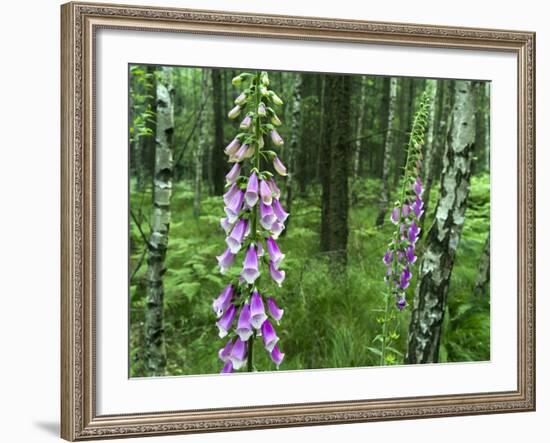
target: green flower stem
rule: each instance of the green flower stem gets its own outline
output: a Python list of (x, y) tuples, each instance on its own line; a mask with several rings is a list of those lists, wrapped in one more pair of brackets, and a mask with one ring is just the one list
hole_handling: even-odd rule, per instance
[[(254, 158), (254, 165), (259, 175), (260, 167), (260, 151), (259, 142), (261, 135), (261, 127), (260, 116), (256, 113), (261, 100), (260, 88), (259, 88), (261, 81), (261, 75), (258, 71), (255, 78), (256, 85), (255, 90), (254, 110), (255, 114), (254, 124), (255, 138), (256, 144)], [(254, 343), (256, 336), (255, 330), (249, 340), (248, 348), (247, 367), (247, 372), (253, 372), (253, 353)], [(255, 207), (253, 214), (252, 228), (251, 232), (253, 237), (253, 240), (256, 244), (258, 239), (257, 232), (257, 222), (259, 215), (259, 202)], [(251, 294), (254, 286), (250, 288)]]
[[(385, 298), (384, 321), (382, 331), (382, 340), (380, 362), (380, 366), (385, 365), (386, 353), (386, 349), (388, 342), (388, 328), (387, 326), (389, 313), (391, 308), (390, 300), (392, 295), (391, 285), (388, 285), (388, 289)], [(414, 143), (412, 133), (407, 150), (407, 156), (405, 166), (404, 176), (402, 182), (400, 201), (401, 205), (403, 204), (409, 182), (409, 176), (411, 157), (412, 143)], [(400, 212), (398, 227), (395, 232), (394, 242), (392, 246), (393, 252), (392, 265), (394, 274), (396, 273), (396, 269), (398, 262), (397, 251), (397, 247), (399, 240), (400, 231), (399, 226), (403, 214)], [(417, 123), (418, 115), (415, 115), (415, 118), (413, 122), (413, 129)]]

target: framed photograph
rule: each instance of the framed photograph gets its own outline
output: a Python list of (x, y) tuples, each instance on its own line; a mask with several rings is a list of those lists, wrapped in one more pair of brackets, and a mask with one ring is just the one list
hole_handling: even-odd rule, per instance
[(526, 411), (535, 410), (535, 34), (530, 32), (97, 4), (75, 2), (61, 6), (62, 19), (62, 437), (69, 440), (235, 430)]

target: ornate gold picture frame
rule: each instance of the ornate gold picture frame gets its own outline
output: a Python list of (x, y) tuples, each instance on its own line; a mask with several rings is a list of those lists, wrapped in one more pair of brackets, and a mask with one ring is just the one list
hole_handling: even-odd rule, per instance
[[(535, 35), (531, 32), (356, 21), (350, 20), (265, 15), (71, 2), (62, 6), (61, 70), (62, 74), (62, 175), (61, 180), (62, 218), (61, 387), (61, 436), (70, 441), (103, 438), (206, 432), (390, 420), (528, 411), (535, 410)], [(117, 415), (98, 415), (96, 411), (96, 273), (96, 210), (95, 121), (96, 109), (95, 36), (98, 29), (200, 34), (366, 44), (377, 44), (429, 48), (470, 49), (512, 53), (517, 56), (517, 159), (517, 227), (517, 389), (504, 392), (486, 392), (417, 397), (289, 404), (266, 406), (219, 408), (141, 413), (130, 411)]]

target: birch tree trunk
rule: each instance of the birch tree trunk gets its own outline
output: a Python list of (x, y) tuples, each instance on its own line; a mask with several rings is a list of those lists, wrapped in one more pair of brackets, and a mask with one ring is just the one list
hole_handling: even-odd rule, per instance
[(360, 94), (357, 117), (356, 132), (356, 139), (353, 153), (352, 164), (352, 174), (351, 199), (352, 203), (357, 201), (359, 183), (360, 161), (362, 155), (361, 150), (363, 143), (362, 137), (363, 133), (363, 127), (366, 103), (366, 89), (365, 85), (366, 81), (364, 77), (361, 77)]
[[(196, 218), (200, 216), (202, 195), (203, 173), (204, 154), (206, 142), (208, 126), (208, 120), (206, 117), (207, 112), (205, 110), (205, 114), (202, 117), (198, 142), (194, 151), (193, 159), (194, 163), (194, 191), (193, 214)], [(201, 84), (201, 103), (203, 103), (207, 98), (208, 79), (207, 74), (203, 72)]]
[[(299, 132), (301, 125), (301, 102), (302, 74), (297, 73), (294, 85), (292, 109), (291, 114), (291, 137), (288, 149), (287, 161), (289, 166), (289, 170), (286, 179), (286, 198), (285, 200), (287, 213), (288, 212), (292, 214), (291, 208), (292, 206), (294, 179), (294, 171), (296, 171), (296, 153), (298, 149)], [(283, 234), (288, 230), (288, 225), (293, 215), (290, 215), (286, 222), (286, 228)]]
[(409, 329), (407, 361), (411, 363), (429, 363), (438, 361), (438, 357), (442, 325), (447, 302), (447, 296), (457, 248), (463, 227), (466, 207), (469, 191), (475, 140), (475, 84), (469, 81), (457, 81), (455, 85), (455, 98), (449, 134), (443, 164), (443, 170), (441, 178), (441, 194), (437, 207), (434, 221), (427, 235), (425, 251), (420, 262), (418, 279)]
[(173, 150), (172, 141), (174, 116), (173, 116), (171, 68), (160, 68), (160, 77), (157, 82), (156, 93), (156, 138), (152, 212), (151, 221), (151, 231), (148, 247), (149, 248), (147, 278), (147, 306), (145, 327), (146, 365), (149, 376), (164, 375), (166, 363), (164, 340), (163, 313), (164, 295), (163, 276), (165, 272), (165, 259), (167, 247), (170, 222), (170, 203), (172, 191), (173, 163)]
[(389, 178), (391, 162), (391, 158), (393, 139), (393, 127), (395, 111), (397, 90), (397, 79), (393, 77), (390, 80), (389, 96), (388, 101), (388, 114), (385, 140), (383, 152), (382, 173), (382, 185), (381, 198), (379, 204), (379, 211), (376, 222), (377, 227), (383, 225), (388, 207), (389, 203)]

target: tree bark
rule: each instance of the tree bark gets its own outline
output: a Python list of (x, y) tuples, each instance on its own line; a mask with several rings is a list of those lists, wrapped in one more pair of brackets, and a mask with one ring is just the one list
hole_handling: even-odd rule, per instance
[(319, 164), (319, 173), (322, 190), (321, 203), (321, 223), (320, 248), (322, 252), (326, 252), (330, 250), (329, 216), (330, 196), (331, 189), (330, 184), (331, 174), (330, 170), (331, 166), (331, 156), (332, 140), (334, 129), (334, 119), (332, 119), (333, 111), (333, 102), (332, 98), (333, 92), (331, 88), (333, 84), (332, 76), (324, 76), (322, 118), (322, 143), (320, 147)]
[(366, 85), (365, 87), (366, 80), (363, 76), (360, 79), (360, 88), (356, 127), (356, 139), (353, 153), (352, 164), (352, 173), (351, 200), (352, 202), (356, 202), (358, 197), (360, 162), (362, 154), (361, 150), (363, 143), (362, 137), (363, 135), (363, 127), (366, 103)]
[[(444, 152), (450, 123), (452, 101), (453, 85), (452, 81), (442, 81), (443, 83), (437, 87), (439, 96), (438, 104), (437, 117), (434, 128), (435, 130), (434, 139), (429, 161), (429, 171), (426, 171), (425, 180), (425, 189), (423, 194), (424, 204), (424, 212), (422, 222), (423, 228), (427, 226), (425, 220), (432, 200), (431, 195), (431, 189), (433, 185), (433, 180), (441, 174), (441, 157)], [(427, 160), (424, 164), (428, 165)]]
[[(286, 196), (285, 200), (287, 212), (291, 214), (294, 181), (294, 175), (296, 168), (296, 155), (298, 148), (299, 135), (301, 127), (301, 106), (302, 74), (298, 73), (297, 72), (294, 84), (293, 98), (291, 116), (291, 135), (290, 142), (288, 146), (288, 150), (287, 161), (289, 166), (289, 170), (286, 179)], [(289, 216), (286, 222), (286, 228), (283, 234), (287, 231), (292, 215)]]
[(156, 136), (153, 199), (151, 222), (151, 230), (148, 247), (149, 251), (147, 277), (148, 284), (147, 297), (147, 306), (145, 326), (146, 364), (149, 376), (164, 374), (166, 363), (163, 320), (164, 296), (163, 276), (165, 272), (165, 259), (167, 247), (170, 222), (170, 203), (172, 191), (173, 163), (173, 152), (172, 139), (174, 128), (174, 117), (173, 113), (171, 68), (162, 67), (160, 71), (160, 78), (157, 82), (156, 93)]
[(479, 93), (477, 97), (476, 122), (476, 150), (475, 173), (480, 172), (489, 172), (489, 143), (490, 143), (488, 134), (489, 132), (489, 101), (487, 93), (489, 82), (479, 84)]
[(327, 93), (326, 103), (328, 107), (326, 111), (325, 128), (326, 132), (325, 141), (326, 148), (324, 154), (328, 164), (323, 183), (322, 234), (322, 247), (324, 251), (329, 251), (332, 265), (346, 266), (347, 258), (348, 222), (349, 203), (348, 198), (348, 148), (351, 129), (350, 109), (351, 87), (351, 76), (336, 75), (327, 77), (326, 89)]
[[(425, 200), (429, 200), (429, 197), (433, 181), (433, 163), (435, 156), (435, 151), (436, 147), (434, 143), (434, 139), (436, 122), (436, 99), (438, 92), (438, 80), (428, 80), (427, 88), (429, 88), (428, 95), (431, 105), (428, 120), (428, 127), (426, 137), (424, 161), (424, 173), (423, 175), (424, 191)], [(427, 207), (421, 219), (421, 226), (424, 227), (424, 223)]]
[(384, 222), (389, 203), (390, 194), (389, 187), (389, 178), (390, 172), (393, 137), (393, 127), (396, 103), (397, 87), (397, 79), (393, 77), (390, 80), (388, 100), (388, 109), (386, 127), (386, 133), (383, 152), (382, 173), (382, 185), (381, 198), (379, 204), (379, 211), (376, 222), (376, 226), (381, 226)]
[(442, 325), (447, 302), (447, 296), (457, 248), (463, 227), (467, 200), (469, 192), (476, 131), (475, 114), (475, 85), (471, 81), (456, 81), (454, 106), (445, 154), (441, 179), (441, 194), (436, 210), (434, 222), (427, 235), (426, 248), (421, 260), (409, 330), (407, 361), (411, 363), (430, 363), (438, 361), (438, 357)]
[(488, 234), (479, 262), (478, 269), (478, 273), (474, 290), (475, 295), (480, 295), (484, 293), (490, 282), (490, 234)]
[[(207, 124), (206, 111), (201, 120), (198, 142), (194, 151), (194, 193), (193, 214), (195, 218), (200, 217), (202, 196), (203, 171), (204, 155), (206, 142), (208, 131)], [(203, 74), (201, 84), (201, 103), (204, 103), (207, 98), (208, 89), (208, 79), (207, 75), (204, 71)]]
[(214, 141), (212, 155), (211, 167), (212, 188), (214, 195), (222, 195), (224, 191), (225, 177), (224, 178), (226, 164), (223, 149), (224, 141), (223, 120), (222, 91), (221, 73), (219, 68), (212, 68), (213, 110)]

